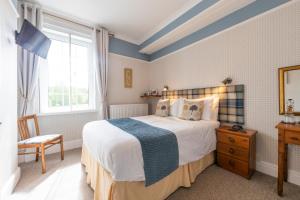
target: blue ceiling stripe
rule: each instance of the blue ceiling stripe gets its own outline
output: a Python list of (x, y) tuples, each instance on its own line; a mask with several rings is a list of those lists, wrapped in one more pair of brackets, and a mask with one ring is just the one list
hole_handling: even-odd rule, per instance
[(141, 49), (147, 46), (163, 36), (170, 32), (176, 28), (189, 20), (200, 13), (205, 10), (219, 1), (220, 0), (203, 0), (197, 4), (189, 10), (180, 16), (163, 28), (148, 39), (145, 41), (140, 45), (140, 49)]
[(245, 7), (240, 9), (229, 15), (191, 34), (173, 43), (162, 49), (157, 51), (150, 55), (150, 62), (158, 58), (173, 52), (205, 38), (219, 32), (246, 20), (269, 10), (276, 7), (289, 1), (290, 0), (258, 0)]
[(118, 54), (143, 60), (148, 61), (150, 60), (150, 56), (147, 54), (143, 54), (139, 52), (140, 46), (123, 40), (114, 37), (110, 37), (109, 40), (109, 52)]

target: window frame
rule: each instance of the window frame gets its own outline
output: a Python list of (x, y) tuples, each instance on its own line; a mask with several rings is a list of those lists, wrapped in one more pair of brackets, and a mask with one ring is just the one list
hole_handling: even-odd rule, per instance
[[(65, 114), (80, 113), (97, 112), (97, 103), (96, 105), (97, 98), (96, 85), (95, 70), (93, 64), (93, 51), (92, 49), (93, 43), (91, 34), (83, 33), (59, 26), (47, 24), (43, 26), (42, 30), (51, 40), (55, 40), (68, 43), (69, 55), (69, 66), (70, 70), (69, 74), (70, 78), (69, 89), (69, 106), (64, 108), (63, 106), (56, 109), (52, 109), (49, 106), (49, 76), (47, 76), (49, 68), (47, 64), (40, 67), (39, 86), (39, 115), (48, 115)], [(72, 44), (89, 47), (88, 60), (88, 103), (87, 108), (79, 109), (74, 109), (75, 105), (72, 104), (72, 65), (71, 61), (72, 59), (71, 46)], [(85, 38), (90, 41), (90, 43), (74, 39), (72, 36)], [(67, 35), (62, 36), (53, 32), (59, 32)], [(42, 68), (46, 68), (44, 67), (48, 68), (43, 70), (42, 72)], [(68, 37), (66, 40), (66, 36)]]

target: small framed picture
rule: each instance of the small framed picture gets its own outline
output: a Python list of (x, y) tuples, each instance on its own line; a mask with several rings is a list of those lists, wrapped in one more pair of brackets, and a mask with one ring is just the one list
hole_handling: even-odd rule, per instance
[(133, 72), (131, 68), (125, 68), (124, 71), (124, 87), (127, 88), (132, 88), (132, 84), (133, 80), (132, 81)]

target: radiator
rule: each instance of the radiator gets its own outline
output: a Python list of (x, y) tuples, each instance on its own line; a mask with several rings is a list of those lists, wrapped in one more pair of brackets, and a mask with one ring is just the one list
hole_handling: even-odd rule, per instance
[(123, 104), (119, 105), (110, 105), (109, 108), (109, 117), (110, 119), (114, 119), (130, 117), (143, 116), (148, 115), (148, 104)]

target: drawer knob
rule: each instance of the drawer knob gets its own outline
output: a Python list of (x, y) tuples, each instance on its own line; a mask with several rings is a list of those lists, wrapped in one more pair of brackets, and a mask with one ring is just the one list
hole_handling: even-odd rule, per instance
[(231, 143), (234, 143), (235, 141), (235, 139), (231, 137), (228, 138)]
[(229, 151), (230, 154), (234, 154), (235, 152), (236, 151), (232, 148), (230, 148)]
[(228, 163), (231, 167), (234, 167), (235, 166), (235, 162), (233, 160), (229, 160)]

